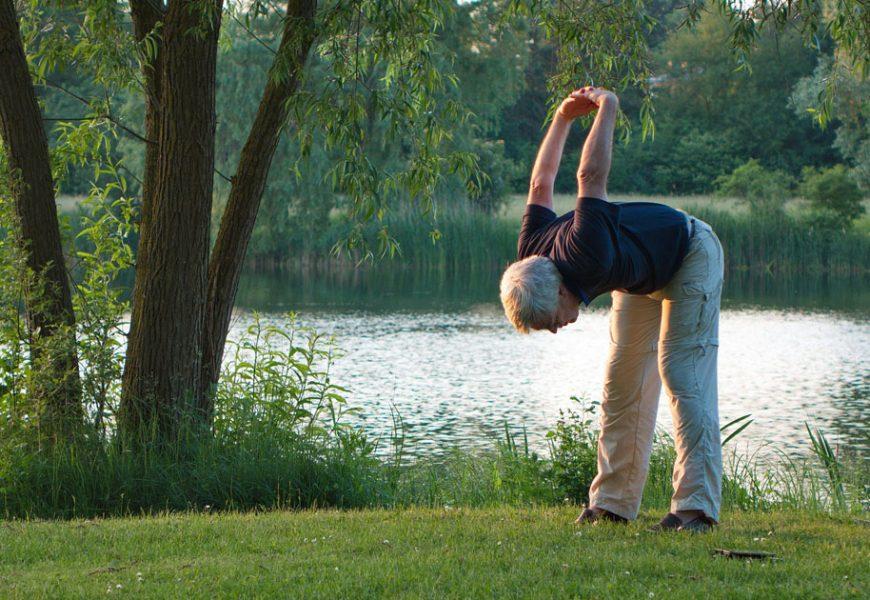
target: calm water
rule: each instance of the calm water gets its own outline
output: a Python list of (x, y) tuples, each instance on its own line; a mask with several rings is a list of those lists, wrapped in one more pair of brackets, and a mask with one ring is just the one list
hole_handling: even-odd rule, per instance
[[(391, 268), (356, 272), (249, 275), (242, 282), (234, 333), (249, 323), (251, 309), (261, 312), (270, 322), (283, 320), (287, 311), (297, 311), (303, 323), (334, 334), (344, 355), (333, 368), (335, 382), (351, 390), (351, 403), (364, 409), (365, 426), (378, 435), (391, 432), (391, 405), (396, 407), (404, 419), (413, 454), (436, 454), (454, 446), (489, 448), (506, 423), (517, 429), (526, 426), (532, 444), (543, 447), (543, 435), (574, 396), (599, 400), (608, 340), (607, 299), (599, 300), (572, 325), (554, 335), (545, 332), (524, 337), (514, 333), (500, 311), (497, 295), (498, 271), (485, 270), (464, 276)], [(742, 444), (752, 449), (765, 446), (796, 453), (807, 450), (804, 421), (821, 427), (832, 441), (866, 453), (870, 448), (870, 290), (867, 280), (804, 278), (787, 280), (735, 274), (726, 283), (720, 334), (720, 411), (723, 422), (750, 412), (756, 420), (741, 436)], [(669, 431), (671, 424), (667, 399), (661, 398), (658, 426)]]

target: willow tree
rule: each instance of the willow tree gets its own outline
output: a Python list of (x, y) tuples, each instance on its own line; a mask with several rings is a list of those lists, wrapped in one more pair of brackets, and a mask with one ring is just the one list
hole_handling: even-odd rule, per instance
[[(175, 436), (181, 415), (190, 414), (207, 426), (213, 412), (213, 397), (241, 269), (279, 136), (290, 121), (304, 154), (313, 139), (322, 139), (338, 157), (326, 180), (349, 200), (346, 218), (355, 224), (343, 247), (360, 248), (364, 222), (381, 221), (396, 202), (411, 200), (428, 212), (434, 208), (434, 188), (445, 173), (457, 170), (475, 172), (474, 157), (450, 150), (451, 130), (462, 125), (464, 109), (454, 101), (436, 102), (444, 88), (455, 85), (447, 57), (437, 55), (435, 43), (444, 20), (455, 7), (453, 0), (288, 0), (281, 5), (268, 0), (224, 4), (222, 0), (96, 0), (76, 4), (58, 0), (58, 5), (82, 15), (80, 26), (71, 31), (70, 54), (104, 67), (107, 82), (127, 69), (128, 81), (144, 97), (145, 115), (140, 134), (145, 159), (142, 171), (140, 237), (120, 413), (120, 427), (133, 436), (152, 430), (162, 439)], [(505, 0), (500, 3), (504, 17), (492, 27), (510, 26), (512, 19), (526, 19), (557, 44), (558, 67), (548, 83), (553, 100), (581, 83), (641, 90), (643, 134), (653, 134), (647, 33), (655, 25), (644, 0), (604, 3), (597, 0)], [(209, 228), (215, 172), (215, 71), (222, 21), (233, 18), (275, 55), (259, 105), (235, 171), (227, 177), (231, 190), (214, 246), (210, 249)], [(857, 68), (866, 69), (870, 37), (863, 5), (845, 1), (760, 1), (747, 9), (745, 2), (722, 0), (714, 2), (689, 1), (684, 13), (690, 25), (708, 5), (729, 15), (731, 43), (739, 59), (752, 49), (758, 30), (765, 25), (801, 28), (808, 42), (830, 34)], [(402, 148), (403, 167), (391, 172), (372, 161), (366, 151), (368, 124), (373, 118), (384, 124), (387, 138)], [(0, 22), (0, 53), (21, 37), (15, 27), (13, 0), (0, 0), (6, 15)], [(33, 249), (44, 236), (60, 240), (56, 222), (48, 217), (39, 231), (21, 227), (22, 246)], [(25, 153), (15, 164), (23, 181), (45, 170), (46, 153)], [(5, 104), (23, 103), (26, 84), (0, 88)], [(365, 251), (387, 255), (396, 246), (383, 226), (376, 246)], [(280, 15), (275, 31), (262, 37), (251, 24)], [(44, 77), (37, 47), (30, 58), (33, 77)], [(55, 325), (69, 325), (70, 311), (54, 311)], [(39, 4), (22, 1), (25, 21)], [(37, 138), (40, 130), (32, 118), (24, 126)], [(10, 148), (17, 138), (4, 130), (4, 139)], [(49, 263), (59, 265), (56, 243)], [(129, 14), (133, 31), (124, 24)], [(128, 72), (135, 62), (139, 74)]]
[(23, 300), (29, 344), (34, 367), (44, 370), (43, 375), (31, 379), (29, 393), (46, 433), (52, 437), (74, 426), (81, 418), (80, 389), (74, 327), (75, 321), (71, 292), (66, 272), (55, 202), (54, 183), (47, 139), (42, 124), (42, 118), (26, 58), (13, 0), (1, 0), (0, 5), (0, 127), (5, 159), (0, 165), (6, 172), (6, 192), (13, 197), (16, 232), (29, 274), (24, 277)]

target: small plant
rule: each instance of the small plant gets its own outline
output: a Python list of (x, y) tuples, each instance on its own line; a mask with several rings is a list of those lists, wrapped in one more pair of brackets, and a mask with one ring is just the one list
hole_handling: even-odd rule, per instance
[(857, 184), (849, 175), (844, 165), (837, 165), (829, 169), (819, 170), (808, 168), (804, 169), (800, 188), (801, 194), (809, 203), (814, 212), (811, 218), (815, 224), (823, 227), (836, 228), (848, 227), (866, 211), (862, 203), (863, 195)]
[(752, 159), (738, 167), (729, 175), (721, 176), (716, 179), (717, 193), (722, 196), (728, 196), (737, 198), (746, 203), (753, 213), (774, 214), (781, 212), (792, 184), (792, 178), (786, 174), (778, 171), (769, 171), (763, 167), (757, 159)]
[(344, 395), (347, 391), (330, 380), (330, 370), (337, 353), (331, 339), (298, 325), (295, 315), (290, 314), (281, 326), (269, 324), (256, 313), (252, 322), (240, 340), (228, 342), (229, 355), (217, 389), (215, 424), (215, 436), (224, 442), (243, 443), (246, 438), (264, 436), (274, 443), (285, 443), (292, 448), (300, 438), (309, 439), (316, 438), (368, 454), (374, 449), (356, 435), (357, 429), (348, 422), (359, 410), (348, 407)]
[(583, 502), (588, 496), (589, 489), (597, 471), (597, 442), (598, 436), (593, 426), (593, 417), (600, 403), (596, 401), (588, 403), (576, 397), (570, 399), (580, 405), (578, 409), (561, 410), (555, 428), (547, 432), (546, 437), (550, 450), (552, 475), (555, 482), (564, 491), (565, 496), (576, 502)]
[[(730, 441), (735, 438), (747, 428), (754, 420), (750, 418), (752, 414), (747, 414), (734, 419), (720, 427), (720, 434), (725, 436), (720, 443), (724, 447)], [(728, 430), (736, 425), (740, 425), (735, 429), (727, 434)]]
[(111, 177), (112, 181), (101, 187), (93, 185), (90, 194), (82, 203), (80, 229), (76, 236), (75, 269), (77, 277), (73, 299), (78, 321), (78, 350), (81, 366), (83, 397), (87, 414), (92, 417), (90, 424), (98, 435), (105, 439), (108, 427), (113, 426), (120, 395), (120, 385), (123, 367), (129, 304), (121, 280), (133, 266), (135, 259), (131, 239), (135, 235), (137, 219), (133, 198), (127, 197), (126, 180), (119, 174), (118, 165), (107, 162), (97, 174)]
[(809, 423), (804, 423), (809, 436), (813, 453), (820, 461), (828, 477), (831, 500), (837, 510), (845, 510), (847, 506), (846, 495), (844, 484), (843, 467), (837, 454), (832, 448), (821, 430), (816, 428), (815, 432), (810, 428)]

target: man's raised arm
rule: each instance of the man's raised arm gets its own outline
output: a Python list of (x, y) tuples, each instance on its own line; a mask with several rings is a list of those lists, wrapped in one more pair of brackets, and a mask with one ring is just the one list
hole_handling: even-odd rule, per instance
[(618, 99), (612, 92), (598, 88), (583, 88), (580, 93), (599, 109), (593, 125), (585, 141), (577, 173), (579, 197), (592, 197), (607, 200), (606, 184), (610, 171), (614, 129), (618, 111)]
[(573, 120), (579, 116), (590, 113), (595, 107), (592, 102), (581, 94), (581, 90), (577, 90), (567, 97), (562, 103), (557, 111), (544, 139), (541, 144), (533, 169), (531, 177), (529, 194), (527, 204), (537, 204), (553, 210), (553, 190), (565, 143)]

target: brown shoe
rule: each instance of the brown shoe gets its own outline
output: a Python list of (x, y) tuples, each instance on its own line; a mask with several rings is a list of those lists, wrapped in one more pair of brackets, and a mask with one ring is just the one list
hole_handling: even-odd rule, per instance
[(675, 514), (670, 512), (658, 523), (647, 530), (652, 532), (677, 531), (695, 533), (702, 533), (710, 531), (716, 523), (702, 515), (685, 523)]
[(702, 515), (681, 525), (677, 530), (681, 532), (698, 533), (705, 533), (711, 531), (716, 524), (715, 522)]
[(600, 509), (594, 510), (590, 508), (586, 508), (575, 521), (574, 523), (578, 525), (589, 524), (594, 524), (600, 521), (605, 521), (617, 523), (628, 523), (628, 519), (625, 518), (604, 509)]
[(682, 525), (682, 520), (676, 515), (669, 512), (662, 518), (660, 522), (647, 529), (652, 532), (675, 531), (679, 530)]

